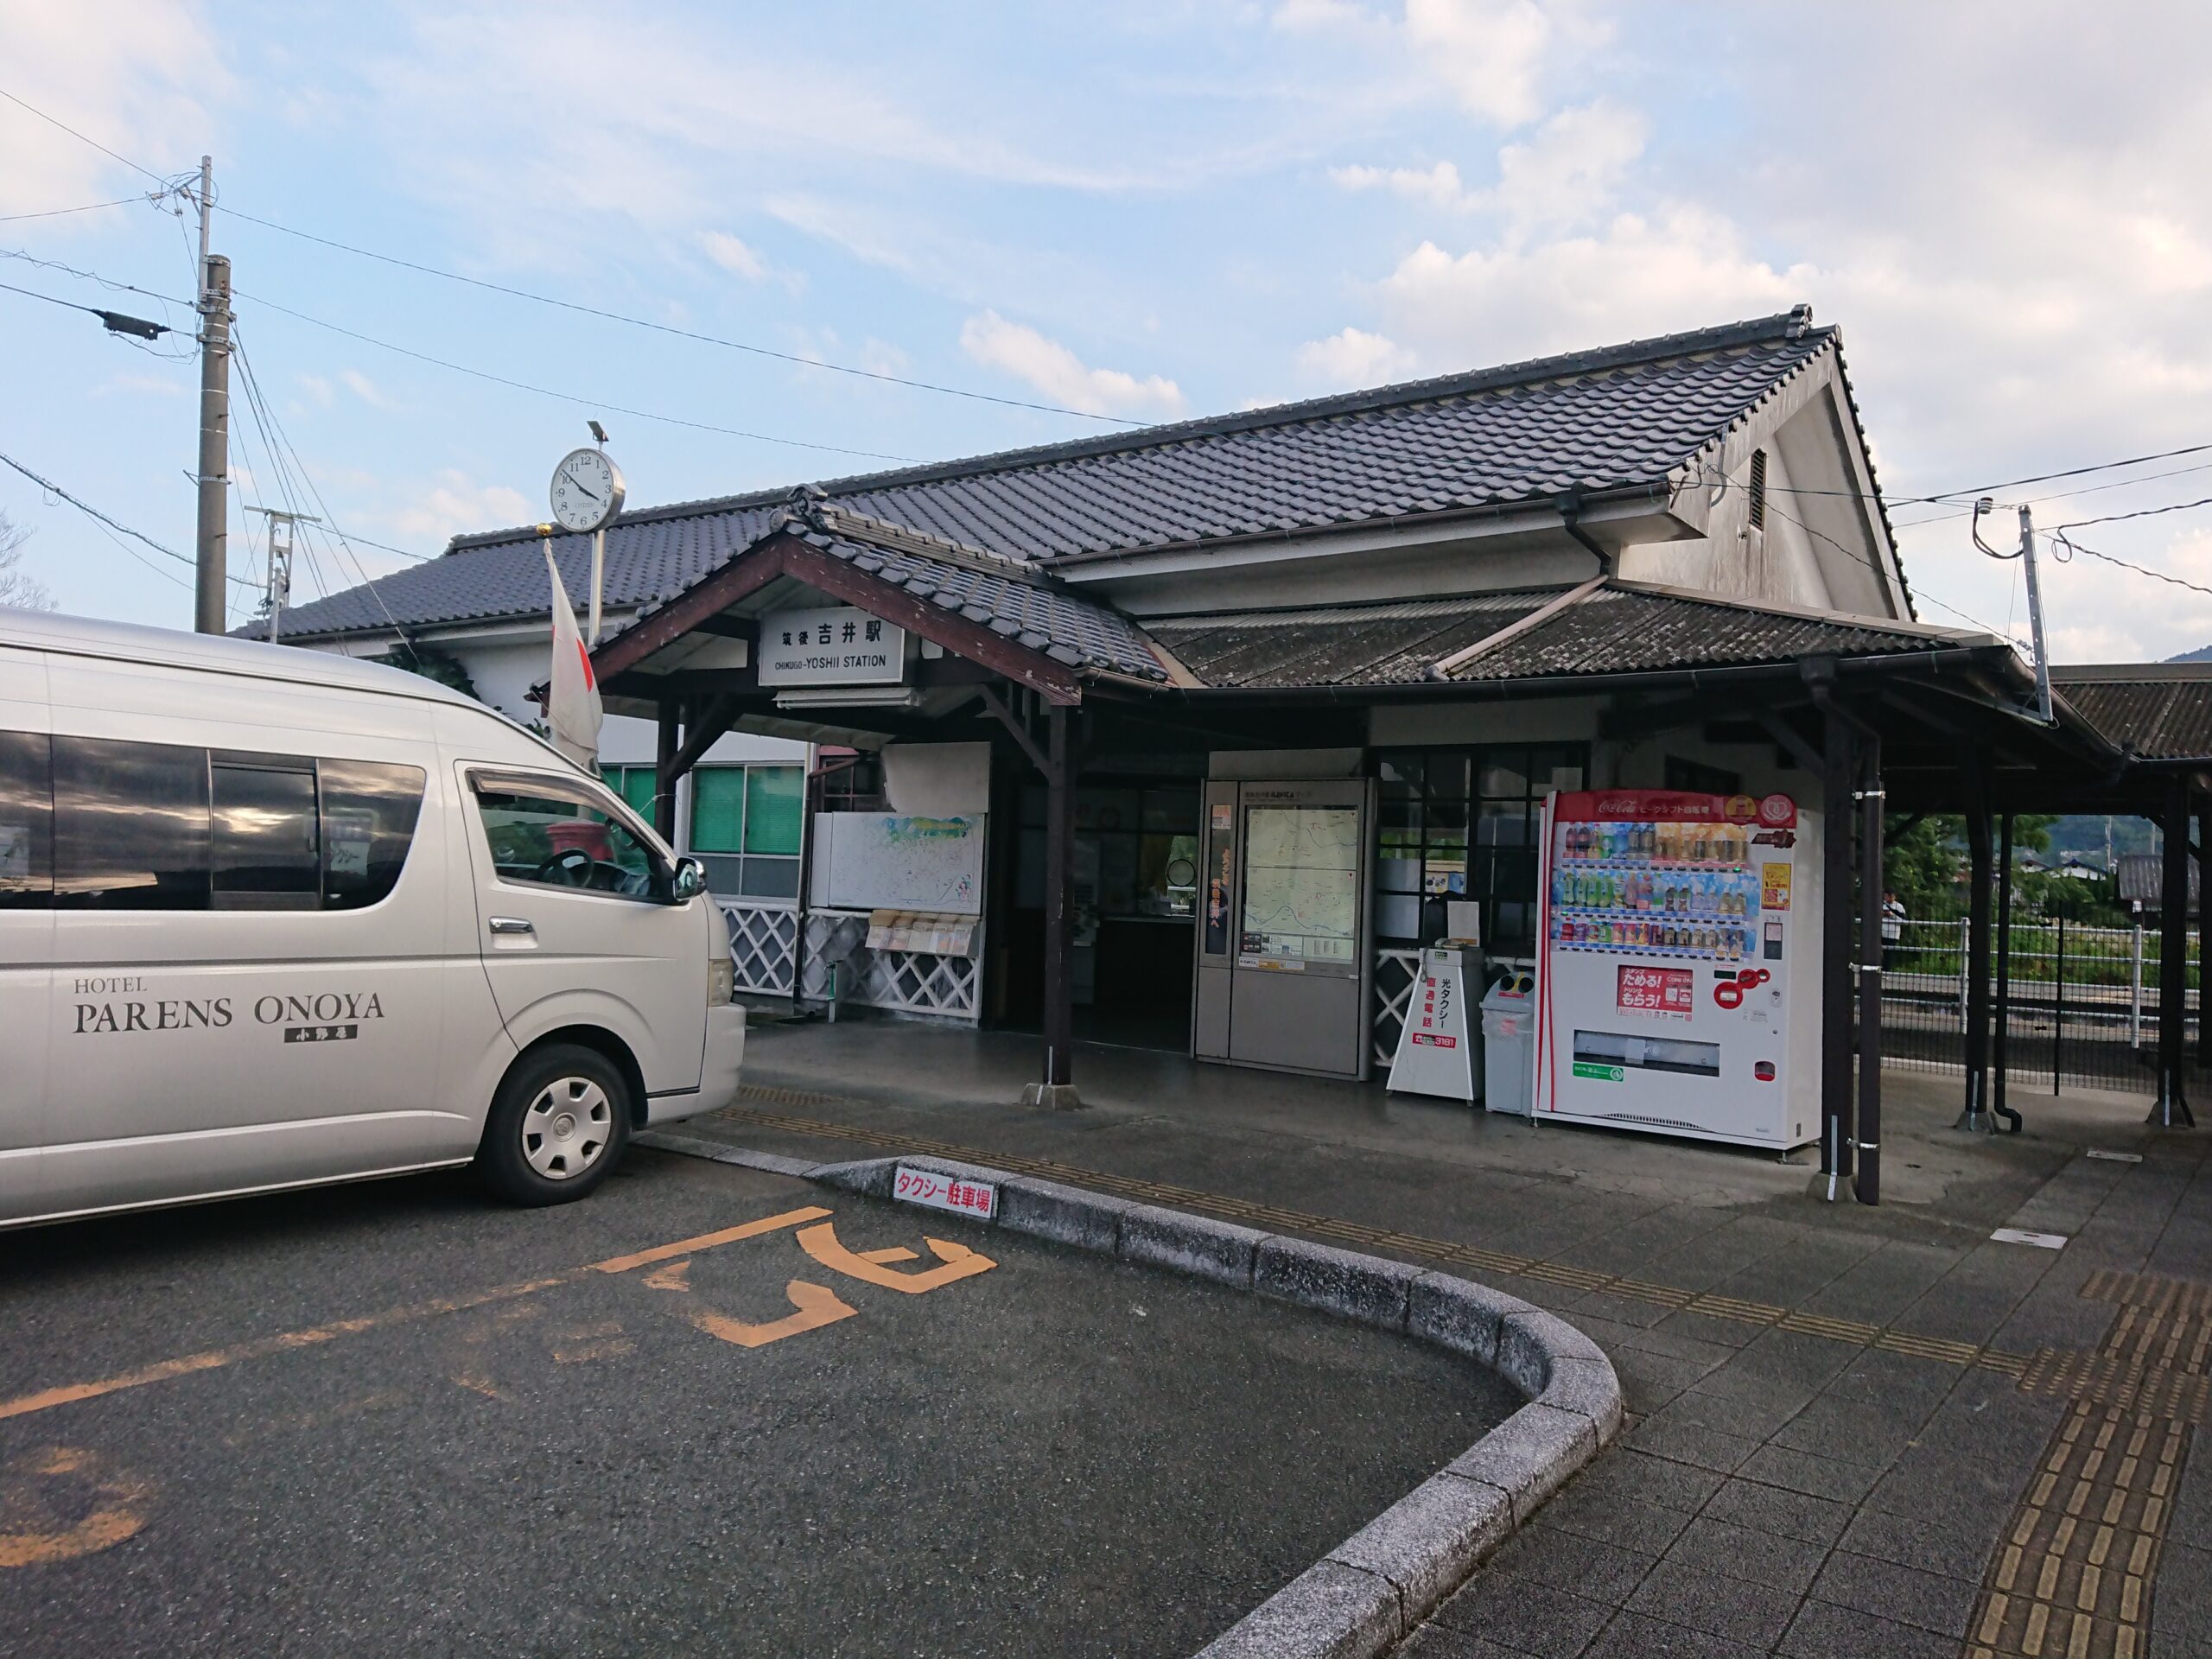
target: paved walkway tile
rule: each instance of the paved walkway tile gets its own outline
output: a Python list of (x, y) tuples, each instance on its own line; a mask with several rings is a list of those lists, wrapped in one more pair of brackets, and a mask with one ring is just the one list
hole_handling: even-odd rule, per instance
[[(1561, 1313), (1605, 1348), (1623, 1380), (1630, 1419), (1623, 1440), (1549, 1503), (1400, 1649), (1409, 1659), (1632, 1659), (1641, 1656), (1787, 1656), (1789, 1659), (2212, 1659), (2212, 1452), (2191, 1454), (2212, 1396), (2212, 1133), (2156, 1135), (2113, 1119), (2070, 1147), (2046, 1135), (1971, 1143), (1976, 1170), (1952, 1203), (1820, 1204), (1802, 1166), (1605, 1137), (1363, 1109), (1338, 1122), (1319, 1096), (1268, 1122), (1250, 1091), (1242, 1105), (1194, 1123), (1170, 1113), (1035, 1115), (991, 1106), (801, 1097), (734, 1113), (716, 1131), (744, 1144), (823, 1157), (931, 1149), (1463, 1273)], [(2057, 1252), (1992, 1241), (1999, 1224), (2068, 1234)], [(1885, 1127), (1958, 1160), (1943, 1120)], [(2139, 1149), (2140, 1165), (2086, 1160), (2088, 1143)], [(1399, 1147), (1386, 1120), (1414, 1125)], [(1688, 1179), (1644, 1179), (1647, 1164)]]

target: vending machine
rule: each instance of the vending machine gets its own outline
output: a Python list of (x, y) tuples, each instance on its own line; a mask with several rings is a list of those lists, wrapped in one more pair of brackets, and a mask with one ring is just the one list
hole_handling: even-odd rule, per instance
[(1542, 911), (1535, 1116), (1788, 1149), (1819, 1138), (1821, 822), (1785, 795), (1725, 796), (1667, 791), (1606, 790), (1555, 794), (1547, 801), (1541, 890)]

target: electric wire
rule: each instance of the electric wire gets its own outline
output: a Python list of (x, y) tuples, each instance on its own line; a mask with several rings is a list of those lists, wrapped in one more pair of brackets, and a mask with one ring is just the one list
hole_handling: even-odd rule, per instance
[(289, 453), (302, 480), (321, 512), (322, 528), (334, 537), (353, 566), (360, 586), (367, 590), (389, 624), (419, 664), (420, 655), (410, 633), (397, 621), (375, 582), (367, 576), (364, 565), (320, 491), (304, 461), (268, 405), (241, 342), (237, 346), (251, 404), (258, 409), (266, 423), (264, 437), (273, 431), (272, 448), (278, 445)]
[(4, 89), (0, 87), (0, 99), (5, 99), (32, 115), (160, 184), (166, 189), (172, 187), (172, 181), (131, 160)]
[(127, 206), (149, 200), (149, 196), (133, 196), (109, 201), (35, 212), (0, 215), (0, 223), (10, 223), (60, 217), (90, 212), (109, 207)]
[[(108, 515), (8, 454), (0, 452), (0, 461), (55, 497), (62, 500), (109, 529), (133, 538), (180, 564), (196, 569), (195, 562)], [(228, 580), (237, 583), (242, 579), (226, 575)], [(135, 558), (143, 556), (125, 547)]]
[(2181, 588), (2212, 596), (2212, 587), (2133, 562), (2074, 541), (2061, 530), (2045, 532), (2052, 540), (2055, 559), (2061, 563), (2069, 563), (2075, 554), (2083, 555)]
[(534, 385), (439, 358), (300, 312), (263, 296), (238, 290), (234, 296), (306, 323), (448, 371), (588, 409), (610, 411), (656, 423), (748, 440), (861, 458), (912, 463), (912, 457), (793, 439), (670, 416)]
[(2171, 504), (2134, 511), (2073, 521), (2052, 527), (2052, 533), (2092, 525), (2125, 521), (2212, 506), (2212, 497)]
[(217, 204), (218, 211), (279, 232), (371, 260), (541, 305), (808, 368), (995, 404), (1130, 427), (1141, 427), (1147, 423), (1067, 407), (996, 395), (841, 364), (777, 350), (472, 276), (306, 232), (238, 209)]

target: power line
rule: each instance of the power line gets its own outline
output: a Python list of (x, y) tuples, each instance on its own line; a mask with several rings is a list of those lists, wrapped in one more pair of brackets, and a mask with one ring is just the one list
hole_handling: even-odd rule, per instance
[(5, 99), (32, 115), (160, 184), (166, 189), (172, 186), (172, 181), (159, 175), (90, 137), (86, 135), (3, 88), (0, 88), (0, 99)]
[[(289, 453), (302, 479), (321, 510), (323, 522), (352, 563), (360, 585), (366, 589), (411, 655), (420, 658), (410, 636), (397, 622), (347, 540), (302, 460), (268, 406), (242, 343), (237, 348), (251, 406), (257, 411), (257, 420), (264, 423), (264, 436), (273, 452), (278, 444)], [(308, 556), (311, 570), (315, 563), (310, 551)]]
[(636, 418), (725, 435), (834, 454), (908, 463), (912, 457), (791, 439), (656, 413), (531, 384), (441, 359), (296, 310), (266, 297), (236, 289), (237, 296), (306, 323), (425, 363), (485, 381), (595, 410), (609, 410)]
[(273, 231), (384, 264), (538, 304), (808, 368), (1009, 407), (1065, 416), (1135, 428), (1147, 423), (1071, 408), (994, 395), (787, 353), (471, 276), (302, 231), (238, 209), (216, 204), (219, 210)]
[(0, 289), (29, 297), (35, 298), (99, 318), (110, 332), (119, 334), (141, 334), (148, 339), (178, 331), (168, 326), (63, 299), (1, 282)]
[(2054, 542), (2054, 556), (2061, 563), (2069, 563), (2074, 554), (2083, 554), (2103, 562), (2196, 593), (2212, 595), (2212, 588), (2075, 543), (2063, 533), (2064, 527), (2047, 532)]
[(2053, 527), (2053, 533), (2092, 525), (2163, 515), (2168, 513), (2212, 506), (2212, 497), (2076, 521)]
[(127, 206), (149, 200), (147, 196), (135, 196), (108, 201), (37, 212), (0, 215), (0, 224), (72, 215), (110, 207)]
[[(189, 567), (195, 562), (105, 513), (5, 454), (0, 452), (0, 461), (47, 491), (104, 525), (137, 540), (173, 561)], [(240, 577), (227, 576), (232, 582), (241, 582)]]

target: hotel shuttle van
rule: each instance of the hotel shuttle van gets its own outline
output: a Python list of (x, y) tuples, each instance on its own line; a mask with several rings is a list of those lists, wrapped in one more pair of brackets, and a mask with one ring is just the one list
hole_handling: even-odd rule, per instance
[(604, 1179), (634, 1131), (728, 1104), (736, 1090), (744, 1038), (743, 1007), (733, 1002), (728, 927), (701, 874), (599, 782), (507, 718), (424, 677), (329, 654), (92, 621), (0, 610), (0, 1226), (472, 1163), (507, 1198), (541, 1205), (582, 1196)]

